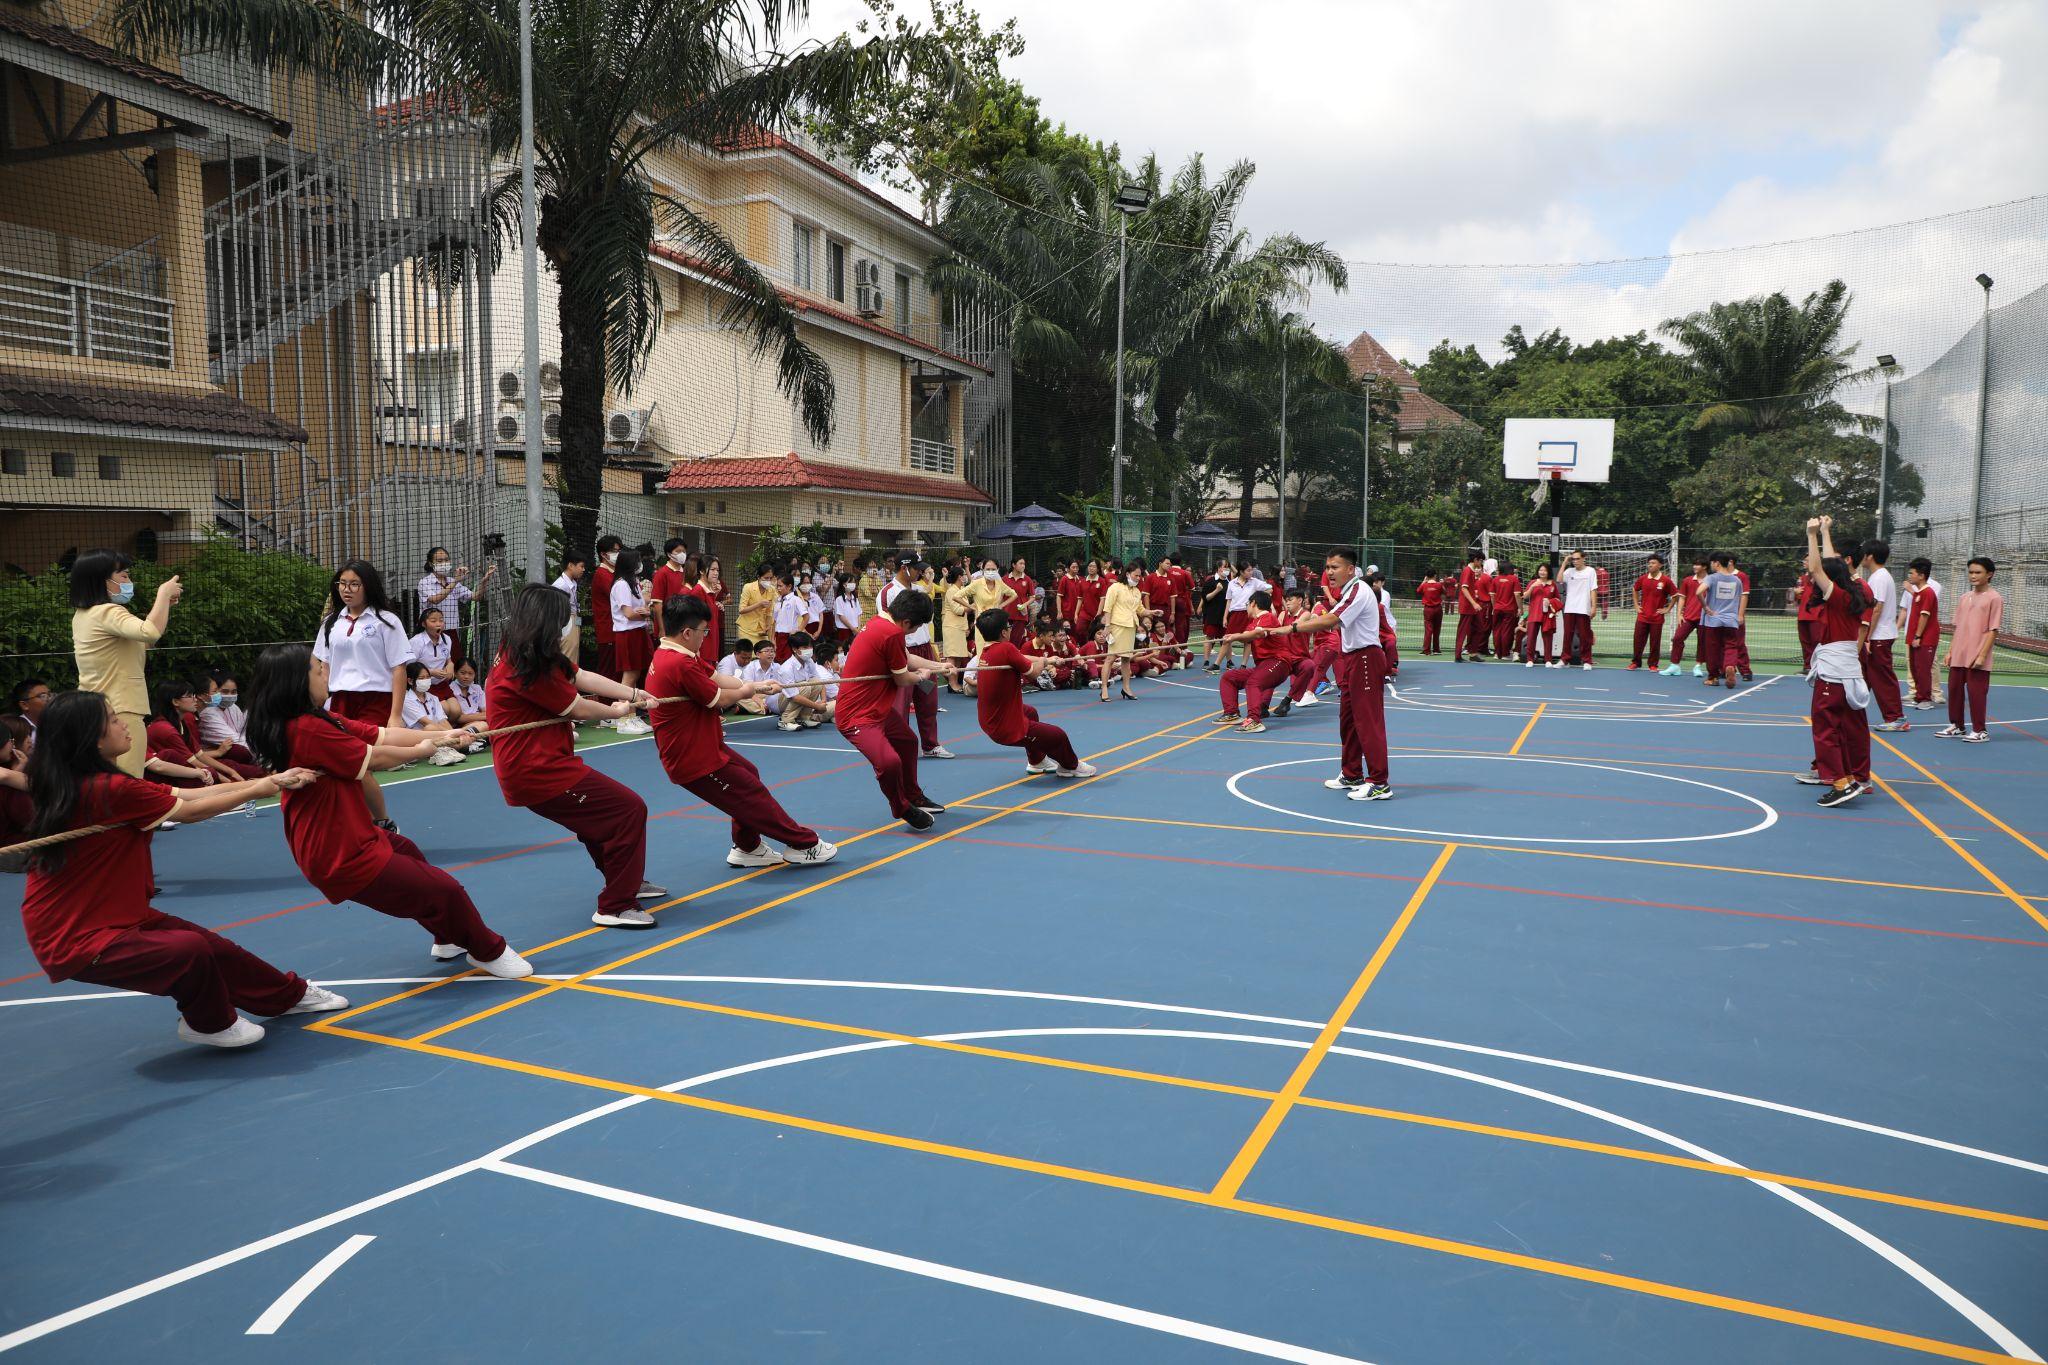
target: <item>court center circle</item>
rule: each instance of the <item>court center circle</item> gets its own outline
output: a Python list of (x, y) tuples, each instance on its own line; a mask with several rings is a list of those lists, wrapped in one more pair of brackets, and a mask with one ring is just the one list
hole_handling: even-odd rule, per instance
[[(1444, 839), (1527, 844), (1624, 846), (1712, 841), (1756, 834), (1777, 824), (1778, 812), (1766, 802), (1730, 788), (1702, 781), (1589, 761), (1503, 755), (1441, 754), (1403, 754), (1396, 760), (1401, 764), (1435, 761), (1498, 762), (1591, 770), (1695, 787), (1743, 802), (1761, 812), (1761, 818), (1746, 827), (1715, 832), (1636, 838), (1553, 837), (1514, 833), (1490, 833), (1414, 827), (1345, 818), (1277, 805), (1248, 794), (1240, 783), (1268, 771), (1312, 764), (1328, 766), (1329, 758), (1304, 758), (1261, 765), (1232, 774), (1225, 786), (1238, 799), (1272, 812), (1333, 825)], [(1341, 799), (1334, 792), (1329, 799)]]

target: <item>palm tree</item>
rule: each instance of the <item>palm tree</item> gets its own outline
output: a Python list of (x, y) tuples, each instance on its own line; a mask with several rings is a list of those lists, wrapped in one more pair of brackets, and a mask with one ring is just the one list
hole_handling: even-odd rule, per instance
[[(833, 427), (834, 385), (830, 368), (798, 334), (796, 318), (771, 283), (706, 215), (653, 184), (647, 165), (655, 155), (688, 147), (728, 147), (755, 130), (787, 127), (800, 113), (874, 97), (914, 64), (944, 63), (916, 33), (855, 44), (844, 38), (786, 53), (778, 44), (809, 11), (804, 0), (532, 0), (538, 246), (560, 287), (562, 524), (570, 545), (593, 543), (602, 486), (606, 390), (629, 391), (659, 329), (660, 293), (648, 250), (658, 235), (702, 261), (726, 286), (725, 322), (751, 332), (756, 355), (774, 353), (779, 387), (797, 407), (812, 438), (825, 443)], [(117, 0), (115, 26), (127, 48), (149, 57), (209, 48), (258, 66), (321, 75), (362, 91), (392, 86), (463, 92), (501, 164), (518, 142), (520, 80), (518, 0), (368, 0), (360, 9), (319, 0)], [(493, 190), (491, 208), (502, 237), (517, 219), (517, 174), (507, 174)]]
[(1663, 323), (1659, 330), (1685, 349), (1690, 367), (1716, 398), (1697, 416), (1697, 428), (1726, 427), (1767, 433), (1812, 421), (1835, 424), (1849, 417), (1831, 395), (1858, 375), (1850, 362), (1858, 346), (1840, 344), (1852, 295), (1842, 281), (1834, 279), (1796, 305), (1782, 291), (1720, 304)]

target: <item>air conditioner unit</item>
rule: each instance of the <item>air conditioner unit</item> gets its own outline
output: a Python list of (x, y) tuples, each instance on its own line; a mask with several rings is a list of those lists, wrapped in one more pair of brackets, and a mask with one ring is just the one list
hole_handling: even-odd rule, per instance
[(561, 426), (562, 420), (559, 402), (550, 402), (543, 405), (542, 426), (543, 442), (553, 444), (559, 444), (561, 439)]
[(539, 370), (539, 382), (542, 393), (549, 396), (558, 396), (561, 391), (561, 372), (559, 364), (555, 361), (542, 361)]
[(855, 264), (855, 287), (856, 309), (864, 317), (879, 317), (885, 312), (885, 301), (881, 283), (881, 272), (878, 263), (870, 259), (860, 259)]
[(502, 401), (518, 401), (522, 396), (524, 391), (523, 376), (519, 370), (508, 369), (500, 372), (496, 382), (498, 394)]
[(522, 415), (510, 413), (504, 413), (495, 418), (494, 433), (496, 442), (501, 445), (522, 444), (524, 437), (524, 423)]
[(486, 433), (492, 430), (493, 417), (487, 415), (478, 417), (465, 416), (454, 418), (447, 426), (446, 435), (448, 442), (458, 446), (471, 446), (481, 441)]
[(606, 440), (612, 444), (637, 446), (644, 440), (652, 409), (615, 409), (608, 413), (606, 421)]

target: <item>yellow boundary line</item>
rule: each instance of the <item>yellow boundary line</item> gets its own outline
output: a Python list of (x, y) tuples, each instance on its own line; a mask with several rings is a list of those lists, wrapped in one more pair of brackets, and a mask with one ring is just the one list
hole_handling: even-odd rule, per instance
[[(1528, 846), (1496, 845), (1461, 839), (1455, 842), (1463, 849), (1571, 859), (1581, 859), (1719, 873), (1822, 882), (1831, 885), (1854, 886), (1979, 897), (2021, 896), (2015, 892), (1901, 883), (1785, 871), (1643, 858)], [(1436, 847), (1452, 841), (1422, 837), (1177, 820), (1132, 815), (1045, 809), (1035, 813), (1077, 819), (1135, 823), (1232, 832), (1285, 835), (1304, 838), (1380, 842)], [(995, 809), (962, 802), (957, 809)]]
[(1308, 1084), (1371, 987), (1456, 851), (1456, 843), (1444, 846), (1355, 981), (1280, 1089), (1211, 1192), (1224, 1200), (1236, 1197), (1278, 1130), (1288, 1112), (1305, 1092)]
[(655, 1088), (337, 1026), (328, 1030), (336, 1035), (446, 1059), (469, 1062), (549, 1080), (893, 1148), (1322, 1229), (1406, 1247), (1583, 1282), (1954, 1359), (2000, 1365), (2014, 1358), (2000, 1353), (1857, 1322), (1456, 1240), (1235, 1198), (1224, 1198), (1209, 1192), (885, 1132)]
[[(1301, 1094), (1294, 1100), (1298, 1106), (1648, 1163), (1707, 1174), (1778, 1184), (1947, 1215), (2048, 1232), (2048, 1219), (1799, 1176), (1763, 1171), (1649, 1150)], [(715, 1015), (900, 1044), (932, 1050), (1269, 1102), (1280, 1098), (1280, 1092), (1258, 1087), (1182, 1076), (808, 1018), (585, 982), (570, 987), (574, 991)]]
[(1996, 888), (1998, 892), (2018, 906), (2042, 929), (2048, 930), (2048, 918), (2027, 899), (2014, 890), (1983, 863), (1931, 820), (1883, 777), (1873, 772), (1874, 781), (1943, 843), (1962, 858)]
[[(1015, 806), (1006, 806), (975, 821), (906, 845), (875, 860), (830, 877), (808, 883), (792, 891), (717, 921), (580, 973), (564, 982), (548, 982), (510, 999), (416, 1035), (411, 1041), (425, 1043), (597, 976), (639, 962), (741, 920), (795, 901), (943, 843), (1103, 778), (1108, 778), (1208, 738), (1208, 731), (1180, 741), (1156, 752), (1078, 781), (1060, 783), (1039, 796)], [(1191, 722), (1185, 721), (1119, 746), (1124, 748), (1169, 734)]]
[(1526, 741), (1549, 705), (1547, 700), (1539, 704), (1508, 751), (1509, 756), (1518, 755)]
[(2048, 860), (2048, 853), (2032, 840), (2008, 824), (1880, 735), (1872, 735), (1885, 748), (1920, 773), (1927, 779), (1997, 828), (2023, 845), (2044, 860)]
[[(466, 977), (483, 974), (473, 968), (315, 1021), (306, 1027), (313, 1032), (335, 1032), (335, 1026), (393, 1004), (430, 993)], [(659, 913), (779, 870), (771, 867), (749, 871), (652, 907), (650, 913)], [(591, 926), (523, 951), (528, 958), (607, 931), (604, 927)], [(1091, 761), (1166, 735), (1205, 718), (1206, 714), (1089, 755)], [(968, 804), (1033, 781), (1039, 775), (1030, 775), (977, 792), (948, 808), (973, 808)], [(903, 827), (893, 820), (838, 841), (841, 848)], [(762, 907), (756, 907), (695, 931), (688, 937), (695, 937), (743, 918)]]

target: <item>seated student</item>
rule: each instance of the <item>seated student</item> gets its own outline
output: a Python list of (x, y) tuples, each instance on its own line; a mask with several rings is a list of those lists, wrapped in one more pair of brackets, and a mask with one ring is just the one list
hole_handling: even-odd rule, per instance
[(812, 660), (812, 676), (819, 686), (828, 705), (827, 716), (835, 713), (839, 690), (841, 644), (837, 639), (819, 640), (814, 647), (814, 656)]
[(815, 728), (832, 714), (832, 705), (817, 682), (813, 665), (815, 646), (809, 632), (799, 631), (790, 636), (791, 658), (773, 667), (772, 678), (783, 690), (767, 699), (770, 706), (780, 714), (779, 729), (790, 730)]
[[(743, 638), (735, 641), (733, 650), (718, 662), (715, 672), (749, 681), (757, 681), (766, 674), (749, 676), (757, 660), (755, 643)], [(759, 715), (766, 714), (763, 697), (751, 694), (734, 700), (728, 713)]]
[[(725, 859), (729, 866), (818, 865), (833, 859), (838, 849), (811, 829), (796, 824), (762, 782), (754, 765), (723, 742), (720, 713), (749, 694), (765, 696), (766, 683), (750, 683), (706, 667), (700, 654), (708, 645), (710, 609), (699, 597), (678, 594), (663, 604), (664, 636), (649, 671), (650, 690), (658, 696), (683, 699), (654, 708), (653, 725), (658, 756), (670, 780), (731, 818), (732, 846)], [(780, 854), (767, 846), (769, 838), (785, 846)]]
[(1076, 655), (1084, 676), (1090, 685), (1097, 684), (1102, 680), (1108, 641), (1108, 627), (1098, 619), (1093, 623), (1088, 639), (1076, 649)]
[[(201, 746), (235, 768), (245, 780), (260, 776), (262, 771), (246, 744), (246, 717), (239, 705), (239, 684), (234, 674), (222, 669), (214, 669), (207, 676), (207, 688), (202, 697), (202, 705), (196, 716)], [(253, 770), (242, 772), (244, 764)]]
[(1283, 718), (1296, 705), (1313, 705), (1313, 674), (1312, 653), (1309, 637), (1292, 632), (1291, 627), (1305, 615), (1308, 590), (1306, 583), (1299, 578), (1295, 587), (1285, 589), (1281, 609), (1277, 614), (1277, 623), (1282, 633), (1275, 637), (1280, 643), (1280, 654), (1288, 666), (1289, 694), (1270, 703), (1269, 715)]
[(978, 720), (985, 734), (998, 745), (1024, 748), (1029, 773), (1053, 772), (1059, 778), (1074, 779), (1094, 776), (1098, 770), (1078, 757), (1064, 731), (1039, 719), (1036, 710), (1022, 702), (1024, 684), (1052, 664), (1051, 658), (1027, 656), (1006, 639), (1011, 625), (1005, 613), (991, 610), (978, 616), (975, 628), (983, 643), (980, 661), (982, 679), (977, 698)]
[[(29, 784), (26, 772), (32, 728), (26, 719), (18, 715), (0, 716), (0, 847), (26, 840), (28, 826), (33, 817), (33, 810), (29, 802)], [(26, 870), (26, 854), (0, 856), (0, 872), (19, 873)]]
[[(736, 676), (749, 683), (775, 683), (775, 662), (767, 641), (756, 651), (751, 661), (742, 668)], [(760, 693), (752, 699), (756, 714), (779, 714), (779, 690)], [(743, 709), (747, 703), (741, 702)]]
[(196, 719), (188, 730), (186, 716), (196, 714), (198, 699), (189, 685), (181, 682), (161, 682), (156, 685), (153, 696), (154, 713), (146, 727), (147, 750), (144, 774), (169, 785), (186, 788), (210, 786), (221, 780), (237, 781), (242, 780), (217, 761), (207, 759), (198, 752)]
[(1153, 610), (1147, 631), (1148, 641), (1152, 651), (1139, 662), (1150, 660), (1151, 671), (1161, 673), (1181, 667), (1186, 656), (1185, 652), (1177, 647), (1177, 634), (1169, 613), (1162, 610)]
[[(466, 658), (456, 666), (455, 677), (444, 703), (444, 708), (452, 724), (477, 730), (487, 728), (485, 689), (477, 681), (478, 672), (474, 660)], [(478, 740), (480, 746), (488, 741)]]
[(436, 696), (445, 696), (447, 684), (454, 678), (454, 636), (444, 629), (442, 611), (438, 608), (429, 608), (421, 614), (422, 630), (411, 637), (410, 643), (414, 658), (423, 668), (431, 681), (430, 686)]
[(231, 1049), (259, 1042), (265, 1029), (241, 1016), (239, 1010), (267, 1016), (340, 1010), (346, 999), (275, 967), (208, 929), (156, 910), (149, 903), (154, 884), (149, 834), (173, 815), (181, 824), (203, 821), (259, 797), (297, 789), (318, 780), (303, 768), (187, 794), (121, 774), (114, 762), (131, 749), (126, 723), (99, 692), (82, 690), (53, 696), (38, 725), (38, 742), (28, 772), (35, 815), (26, 833), (33, 838), (102, 823), (110, 829), (32, 852), (21, 912), (30, 949), (46, 976), (173, 998), (181, 1014), (178, 1035), (189, 1042)]
[[(1251, 665), (1225, 669), (1218, 687), (1223, 710), (1216, 723), (1235, 724), (1242, 733), (1263, 733), (1263, 720), (1270, 697), (1293, 672), (1295, 665), (1280, 637), (1274, 634), (1282, 626), (1278, 615), (1272, 611), (1271, 591), (1259, 588), (1250, 597), (1251, 614), (1244, 632), (1223, 637), (1226, 644), (1245, 641)], [(1239, 714), (1239, 689), (1246, 693), (1247, 710), (1241, 721)]]
[[(449, 731), (458, 728), (449, 716), (443, 700), (431, 694), (433, 681), (423, 665), (415, 660), (405, 664), (407, 688), (401, 714), (401, 728), (426, 733)], [(483, 746), (481, 740), (469, 743), (436, 747), (427, 760), (436, 767), (462, 763), (464, 752), (480, 750)]]
[(1038, 675), (1037, 686), (1043, 690), (1064, 689), (1078, 686), (1078, 667), (1074, 661), (1073, 647), (1061, 622), (1051, 617), (1042, 617), (1035, 628), (1033, 651), (1036, 655), (1054, 661)]

